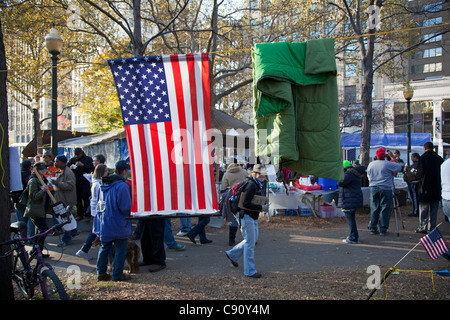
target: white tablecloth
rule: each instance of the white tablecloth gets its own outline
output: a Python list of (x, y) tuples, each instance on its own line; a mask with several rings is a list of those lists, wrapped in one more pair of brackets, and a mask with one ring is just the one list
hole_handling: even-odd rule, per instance
[(286, 192), (269, 192), (269, 200), (270, 204), (269, 209), (269, 215), (273, 215), (273, 211), (276, 209), (298, 209), (298, 207), (302, 202), (312, 208), (314, 214), (320, 215), (320, 205), (319, 200), (321, 196), (332, 193), (337, 192), (337, 190), (328, 191), (324, 190), (306, 191), (298, 189), (295, 191), (289, 191), (287, 195)]

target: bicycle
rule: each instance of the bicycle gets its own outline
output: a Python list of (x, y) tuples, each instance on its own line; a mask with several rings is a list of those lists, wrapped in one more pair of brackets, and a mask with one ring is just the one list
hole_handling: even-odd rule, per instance
[[(35, 287), (39, 285), (44, 300), (69, 300), (69, 297), (63, 285), (57, 276), (53, 268), (49, 263), (45, 262), (42, 252), (37, 242), (39, 238), (48, 234), (56, 229), (59, 229), (71, 221), (66, 221), (56, 225), (49, 229), (45, 232), (29, 238), (24, 238), (20, 236), (20, 232), (26, 229), (26, 225), (23, 221), (11, 223), (10, 227), (11, 233), (14, 233), (13, 239), (0, 244), (0, 246), (12, 245), (11, 249), (5, 253), (2, 257), (6, 257), (14, 252), (12, 274), (12, 278), (20, 290), (31, 300), (35, 295)], [(33, 249), (28, 253), (25, 246), (26, 242), (32, 243)], [(33, 260), (36, 260), (36, 264), (33, 268), (32, 264)]]

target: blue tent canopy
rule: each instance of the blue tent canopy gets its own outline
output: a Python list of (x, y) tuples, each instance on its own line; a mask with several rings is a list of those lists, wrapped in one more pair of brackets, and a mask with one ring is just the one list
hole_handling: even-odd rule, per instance
[[(371, 146), (407, 146), (407, 133), (371, 133)], [(341, 144), (343, 148), (348, 148), (355, 147), (359, 148), (361, 143), (361, 133), (355, 134), (341, 134)], [(418, 146), (422, 147), (426, 142), (431, 141), (431, 133), (411, 133), (411, 146)]]

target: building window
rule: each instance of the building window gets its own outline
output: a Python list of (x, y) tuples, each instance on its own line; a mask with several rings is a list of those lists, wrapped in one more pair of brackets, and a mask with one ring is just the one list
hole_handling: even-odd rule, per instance
[(437, 18), (426, 19), (428, 20), (423, 20), (422, 25), (425, 27), (437, 25), (442, 23), (442, 17), (435, 17)]
[(414, 74), (428, 73), (435, 72), (441, 72), (442, 70), (442, 63), (440, 62), (436, 63), (432, 63), (428, 64), (411, 66), (411, 73)]
[(350, 78), (355, 78), (357, 75), (356, 69), (356, 64), (346, 64), (345, 67), (345, 77)]
[(427, 34), (423, 36), (424, 43), (428, 43), (439, 42), (442, 40), (442, 35), (437, 33), (430, 33), (432, 34)]
[(344, 91), (344, 101), (347, 102), (352, 102), (356, 101), (356, 85), (351, 85), (353, 86), (345, 86)]
[(427, 4), (424, 6), (424, 10), (430, 12), (437, 12), (441, 10), (442, 10), (442, 2), (434, 2), (436, 3)]
[(423, 53), (423, 58), (428, 58), (433, 57), (442, 56), (442, 48), (440, 47), (436, 47), (438, 48), (433, 48), (424, 50)]
[[(412, 125), (411, 130), (412, 133), (432, 133), (433, 127), (432, 128), (433, 118), (433, 103), (430, 101), (421, 101), (417, 102), (411, 102), (410, 108)], [(394, 104), (394, 129), (395, 133), (407, 133), (407, 106), (406, 102), (398, 102)]]
[(442, 70), (442, 63), (441, 62), (437, 63), (425, 64), (423, 67), (423, 73), (436, 72), (441, 72)]

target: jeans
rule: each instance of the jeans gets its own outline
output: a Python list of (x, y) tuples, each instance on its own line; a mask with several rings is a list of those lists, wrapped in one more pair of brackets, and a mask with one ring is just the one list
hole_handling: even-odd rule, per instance
[(442, 199), (443, 207), (443, 212), (447, 217), (449, 220), (450, 222), (450, 200), (448, 200)]
[(174, 238), (172, 229), (171, 224), (171, 220), (172, 219), (168, 218), (166, 219), (165, 220), (164, 241), (166, 245), (167, 245), (169, 249), (178, 247), (177, 246), (177, 243)]
[(355, 217), (356, 209), (354, 208), (350, 209), (344, 209), (342, 210), (343, 212), (344, 213), (349, 225), (350, 233), (348, 237), (349, 240), (357, 242), (359, 238), (359, 236), (357, 228), (356, 219)]
[(408, 187), (409, 191), (412, 201), (413, 206), (413, 210), (412, 214), (417, 215), (419, 214), (419, 210), (418, 193), (418, 184), (416, 184), (408, 183)]
[(15, 204), (16, 210), (16, 216), (18, 221), (22, 221), (26, 224), (26, 228), (20, 233), (22, 237), (27, 238), (28, 232), (29, 231), (30, 238), (31, 237), (35, 235), (35, 226), (32, 221), (32, 220), (27, 217), (23, 217), (24, 213), (26, 207), (20, 204)]
[(97, 268), (97, 275), (101, 275), (106, 274), (107, 270), (108, 262), (108, 258), (112, 249), (113, 242), (115, 246), (115, 251), (113, 263), (113, 268), (112, 279), (119, 279), (123, 274), (124, 265), (126, 257), (126, 254), (128, 239), (117, 239), (112, 241), (106, 242), (102, 242), (101, 246), (98, 253)]
[(426, 231), (430, 232), (431, 231), (436, 227), (437, 219), (437, 214), (439, 206), (439, 201), (434, 201), (430, 202), (420, 202), (419, 205), (420, 210), (419, 219), (419, 225), (418, 230), (421, 231)]
[[(39, 232), (39, 233), (43, 233), (47, 231), (49, 229), (46, 222), (46, 218), (42, 217), (32, 217), (31, 219), (35, 226), (38, 228)], [(39, 237), (39, 238), (37, 242), (38, 243), (41, 250), (42, 251), (43, 250), (46, 237), (47, 236)]]
[(372, 231), (377, 231), (378, 225), (379, 225), (381, 233), (385, 233), (389, 227), (389, 223), (390, 219), (392, 206), (393, 202), (393, 191), (379, 188), (375, 186), (370, 188), (370, 198), (371, 214), (371, 218), (369, 228)]
[(249, 215), (245, 214), (240, 220), (241, 228), (241, 232), (244, 239), (238, 244), (228, 251), (225, 251), (232, 260), (237, 262), (243, 254), (244, 264), (244, 275), (250, 276), (256, 273), (254, 255), (255, 244), (258, 239), (258, 221), (253, 219)]
[(78, 231), (76, 228), (75, 229), (68, 231), (64, 231), (61, 241), (67, 244), (70, 242), (73, 236), (77, 235)]
[(180, 231), (183, 232), (189, 232), (192, 228), (191, 222), (191, 218), (180, 218)]
[(88, 253), (88, 252), (92, 246), (93, 243), (97, 237), (98, 236), (94, 233), (90, 233), (86, 239), (81, 249), (84, 253)]
[(198, 235), (199, 235), (200, 241), (200, 243), (203, 243), (207, 241), (205, 229), (206, 225), (210, 222), (210, 217), (208, 216), (204, 217), (200, 217), (199, 216), (197, 225), (193, 228), (187, 233), (193, 238), (194, 238)]

